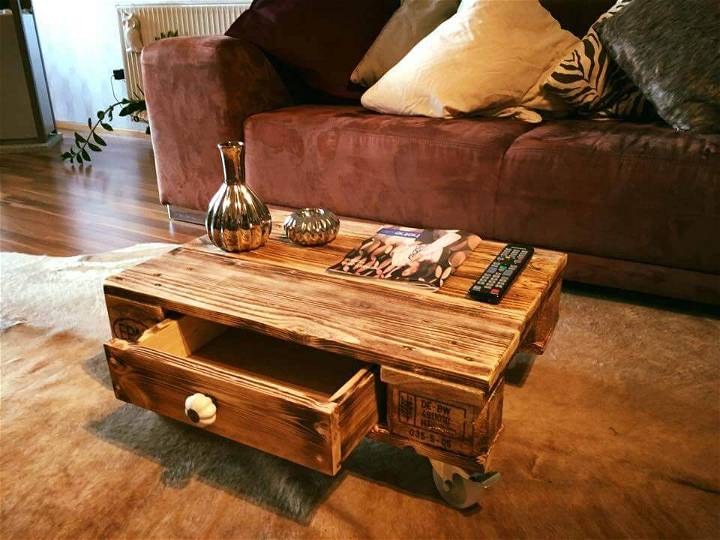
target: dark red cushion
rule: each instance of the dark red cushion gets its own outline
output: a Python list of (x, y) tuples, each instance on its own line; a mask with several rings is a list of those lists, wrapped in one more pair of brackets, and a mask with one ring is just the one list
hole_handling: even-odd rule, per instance
[(616, 0), (540, 0), (541, 5), (547, 9), (563, 28), (571, 32), (580, 38), (584, 37), (590, 27), (600, 16), (611, 8), (615, 4)]
[(350, 84), (350, 75), (387, 21), (399, 5), (399, 0), (373, 0), (351, 1), (325, 0), (255, 0), (249, 9), (244, 12), (226, 32), (228, 36), (245, 39), (258, 46), (273, 59), (294, 70), (305, 83), (315, 89), (340, 98), (358, 99), (364, 89)]

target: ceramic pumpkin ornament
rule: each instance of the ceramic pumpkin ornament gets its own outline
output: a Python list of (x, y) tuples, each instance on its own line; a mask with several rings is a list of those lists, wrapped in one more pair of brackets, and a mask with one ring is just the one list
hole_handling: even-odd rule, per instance
[(194, 423), (202, 427), (210, 425), (214, 423), (216, 418), (216, 407), (211, 398), (201, 393), (195, 393), (186, 398), (185, 403), (185, 415)]

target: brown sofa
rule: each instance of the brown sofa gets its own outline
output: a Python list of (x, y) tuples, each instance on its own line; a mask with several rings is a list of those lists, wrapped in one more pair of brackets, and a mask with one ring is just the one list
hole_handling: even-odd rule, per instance
[[(143, 50), (142, 64), (161, 199), (173, 216), (199, 220), (223, 177), (215, 144), (226, 139), (244, 139), (247, 147), (246, 165), (248, 182), (266, 202), (290, 207), (326, 206), (343, 215), (414, 226), (462, 228), (492, 239), (523, 242), (570, 253), (567, 279), (720, 304), (720, 135), (691, 135), (674, 132), (668, 125), (570, 119), (533, 125), (510, 119), (467, 118), (450, 120), (379, 115), (356, 105), (295, 104), (271, 63), (258, 48), (242, 40), (223, 37), (169, 39), (154, 43)], [(578, 8), (579, 0), (544, 0), (563, 25), (581, 36), (609, 1), (594, 0)]]

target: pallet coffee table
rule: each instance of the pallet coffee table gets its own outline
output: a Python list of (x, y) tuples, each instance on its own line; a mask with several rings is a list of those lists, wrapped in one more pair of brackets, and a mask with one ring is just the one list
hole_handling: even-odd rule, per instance
[(283, 210), (273, 209), (274, 225), (270, 241), (257, 251), (235, 254), (221, 252), (203, 237), (107, 279), (104, 291), (114, 338), (105, 347), (115, 394), (120, 399), (331, 475), (336, 474), (349, 453), (366, 436), (400, 447), (409, 447), (432, 460), (435, 482), (446, 501), (461, 508), (477, 501), (477, 489), (490, 481), (489, 459), (494, 442), (502, 427), (503, 371), (517, 352), (542, 353), (557, 321), (561, 282), (567, 256), (539, 248), (498, 306), (469, 300), (464, 293), (503, 246), (485, 240), (437, 293), (383, 281), (326, 273), (326, 269), (379, 228), (379, 224), (344, 219), (336, 241), (318, 248), (299, 247), (282, 238)]

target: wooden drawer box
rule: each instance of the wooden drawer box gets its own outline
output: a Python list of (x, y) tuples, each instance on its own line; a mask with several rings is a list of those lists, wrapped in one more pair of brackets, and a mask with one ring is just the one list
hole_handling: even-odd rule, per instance
[(313, 349), (248, 331), (229, 327), (185, 315), (176, 319), (166, 319), (148, 330), (134, 343), (114, 338), (105, 346), (115, 394), (120, 399), (192, 425), (185, 412), (185, 399), (197, 392), (211, 398), (216, 408), (215, 421), (204, 429), (328, 474), (337, 474), (341, 463), (378, 420), (374, 374), (360, 363), (346, 357)]
[(487, 392), (479, 389), (442, 381), (393, 368), (382, 367), (381, 378), (387, 385), (387, 406), (388, 428), (391, 433), (446, 452), (473, 457), (478, 464), (483, 463), (502, 425), (503, 380), (496, 383), (491, 391)]

